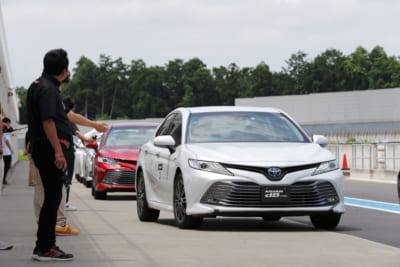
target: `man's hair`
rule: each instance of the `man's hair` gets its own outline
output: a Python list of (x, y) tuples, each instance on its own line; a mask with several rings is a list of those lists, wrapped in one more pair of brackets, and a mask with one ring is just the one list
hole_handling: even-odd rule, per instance
[(3, 123), (10, 123), (11, 121), (8, 117), (4, 117), (2, 120)]
[(50, 75), (57, 75), (61, 74), (64, 69), (68, 69), (69, 62), (68, 58), (67, 53), (64, 49), (55, 49), (47, 52), (43, 60), (44, 68), (43, 72)]
[(72, 110), (74, 107), (74, 103), (72, 99), (70, 98), (65, 98), (63, 101), (64, 105), (70, 110)]

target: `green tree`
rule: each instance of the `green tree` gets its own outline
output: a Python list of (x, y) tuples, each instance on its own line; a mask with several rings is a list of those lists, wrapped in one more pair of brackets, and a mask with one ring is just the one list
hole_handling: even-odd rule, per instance
[(344, 61), (344, 69), (349, 80), (347, 83), (347, 87), (350, 90), (364, 90), (369, 88), (368, 74), (370, 70), (371, 66), (371, 62), (368, 53), (368, 51), (364, 48), (360, 46)]
[(74, 69), (74, 74), (69, 84), (61, 90), (63, 97), (70, 97), (74, 100), (75, 104), (75, 112), (81, 113), (90, 118), (95, 118), (97, 111), (96, 99), (97, 91), (99, 84), (98, 75), (99, 77), (99, 71), (96, 65), (89, 59), (83, 56), (78, 60)]
[(164, 77), (164, 84), (166, 91), (168, 95), (168, 105), (170, 108), (174, 108), (178, 107), (180, 102), (182, 101), (185, 94), (184, 81), (184, 73), (183, 68), (184, 62), (180, 59), (176, 59), (170, 62), (165, 66)]
[(248, 72), (248, 68), (242, 71), (235, 63), (231, 63), (227, 68), (221, 66), (217, 68), (213, 68), (213, 75), (215, 82), (216, 86), (216, 90), (219, 96), (221, 106), (222, 105), (234, 105), (235, 98), (239, 96), (246, 96), (249, 92), (248, 88), (249, 86), (248, 82), (243, 79), (247, 78), (244, 72)]
[(393, 56), (391, 56), (386, 60), (385, 64), (385, 68), (389, 77), (385, 84), (383, 88), (391, 88), (400, 87), (400, 58), (397, 58)]
[(268, 96), (273, 95), (278, 93), (273, 90), (272, 83), (272, 74), (269, 68), (270, 67), (263, 62), (259, 64), (258, 64), (255, 69), (251, 70), (251, 89), (253, 93), (254, 96)]
[(302, 51), (298, 51), (297, 53), (291, 55), (291, 57), (287, 60), (284, 62), (288, 65), (287, 66), (282, 68), (282, 72), (287, 75), (294, 80), (295, 84), (295, 85), (291, 91), (291, 94), (301, 94), (308, 93), (308, 89), (304, 86), (304, 73), (309, 66), (309, 62), (307, 58), (307, 54), (306, 53)]
[(384, 49), (380, 46), (375, 46), (368, 56), (371, 62), (371, 67), (368, 74), (369, 88), (373, 89), (384, 88), (388, 88), (395, 87), (399, 86), (399, 76), (400, 66), (399, 61), (397, 61), (395, 57), (388, 57)]
[[(190, 99), (192, 104), (197, 106), (216, 105), (220, 103), (217, 91), (215, 89), (215, 83), (210, 71), (207, 69), (205, 64), (198, 58), (195, 58), (190, 60), (183, 65), (185, 95), (184, 96), (185, 99)], [(186, 104), (181, 102), (181, 105)]]
[(272, 73), (272, 86), (274, 93), (274, 95), (287, 95), (294, 94), (294, 93), (296, 86), (296, 81), (293, 77), (286, 73), (282, 72), (275, 72), (277, 73)]
[[(271, 72), (269, 66), (263, 62), (254, 67), (245, 67), (241, 68), (235, 63), (225, 66), (216, 67), (211, 70), (197, 57), (184, 62), (181, 58), (170, 61), (162, 67), (158, 66), (147, 67), (143, 60), (133, 60), (127, 66), (120, 57), (114, 60), (110, 56), (101, 55), (97, 65), (83, 55), (77, 62), (71, 82), (62, 91), (63, 96), (70, 96), (76, 101), (76, 111), (86, 115), (90, 118), (131, 118), (162, 117), (175, 108), (181, 106), (234, 105), (235, 98), (246, 97), (297, 94), (305, 94), (311, 92), (324, 92), (396, 87), (400, 87), (400, 57), (388, 56), (382, 47), (376, 46), (370, 53), (360, 45), (352, 54), (347, 56), (335, 49), (329, 49), (310, 60), (305, 52), (299, 51), (291, 56), (286, 62), (286, 66), (279, 72)], [(20, 98), (23, 103), (23, 90)]]
[(347, 89), (345, 88), (346, 82), (346, 74), (344, 68), (346, 58), (343, 53), (335, 49), (328, 49), (323, 53), (319, 55), (311, 62), (307, 64), (303, 70), (301, 79), (302, 83), (301, 88), (307, 88), (307, 92), (319, 92), (342, 91)]
[(19, 123), (22, 124), (26, 124), (28, 123), (27, 118), (27, 89), (23, 87), (18, 87), (15, 89), (18, 96), (19, 102)]
[(170, 111), (170, 107), (168, 105), (168, 97), (169, 99), (168, 91), (164, 85), (164, 68), (155, 66), (157, 67), (150, 67), (145, 69), (136, 75), (135, 80), (135, 87), (140, 88), (136, 93), (133, 98), (133, 103), (131, 106), (134, 118), (157, 117), (163, 117)]

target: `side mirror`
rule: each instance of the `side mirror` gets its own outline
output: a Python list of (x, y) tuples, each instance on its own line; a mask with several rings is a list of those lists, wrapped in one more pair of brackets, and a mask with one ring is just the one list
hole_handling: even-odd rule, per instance
[(154, 138), (153, 142), (155, 146), (167, 148), (169, 149), (172, 154), (175, 150), (175, 141), (172, 136), (168, 135), (163, 135), (165, 136), (158, 136)]
[(95, 142), (87, 144), (86, 147), (89, 148), (97, 149), (98, 148), (98, 144), (95, 140)]
[(324, 147), (328, 145), (328, 140), (325, 136), (319, 135), (314, 135), (313, 137), (313, 141), (315, 144), (319, 144), (322, 147)]

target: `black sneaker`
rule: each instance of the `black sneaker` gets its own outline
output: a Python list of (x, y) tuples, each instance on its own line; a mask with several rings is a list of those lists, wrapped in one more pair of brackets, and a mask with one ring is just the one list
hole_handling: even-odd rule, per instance
[(35, 249), (32, 256), (33, 259), (39, 261), (69, 261), (73, 260), (73, 256), (72, 254), (68, 254), (64, 252), (57, 247), (53, 247), (55, 248), (51, 248), (49, 251), (45, 252), (38, 251)]
[(35, 247), (33, 251), (33, 256), (37, 255), (39, 251), (38, 248)]

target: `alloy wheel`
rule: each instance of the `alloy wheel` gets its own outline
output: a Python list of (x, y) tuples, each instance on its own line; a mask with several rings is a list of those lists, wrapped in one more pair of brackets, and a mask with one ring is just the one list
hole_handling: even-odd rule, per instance
[(182, 179), (178, 179), (178, 181), (176, 183), (174, 195), (174, 205), (175, 209), (174, 209), (176, 217), (178, 221), (183, 221), (186, 214), (186, 197), (184, 189), (184, 187)]

